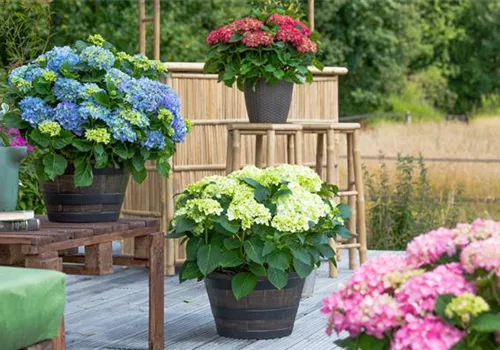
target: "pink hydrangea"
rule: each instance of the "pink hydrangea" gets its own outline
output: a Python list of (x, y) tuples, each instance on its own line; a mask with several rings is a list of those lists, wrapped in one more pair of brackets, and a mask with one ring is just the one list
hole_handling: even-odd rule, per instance
[(299, 52), (306, 53), (308, 52), (315, 53), (317, 52), (317, 44), (308, 38), (304, 37), (302, 40), (296, 47)]
[(419, 315), (424, 316), (433, 311), (436, 299), (441, 294), (447, 294), (460, 295), (467, 292), (475, 293), (475, 285), (464, 277), (459, 263), (449, 263), (451, 264), (441, 265), (434, 269), (434, 270), (413, 278), (404, 283), (395, 293), (396, 299), (399, 303), (402, 311), (406, 314)]
[(429, 316), (422, 319), (408, 315), (406, 321), (408, 322), (400, 328), (394, 335), (394, 339), (391, 344), (391, 350), (448, 350), (461, 340), (465, 333), (456, 328), (445, 323), (437, 317), (433, 316)]
[(234, 21), (233, 23), (237, 30), (248, 31), (255, 31), (260, 30), (263, 24), (263, 22), (257, 19), (253, 18), (245, 18)]
[(456, 235), (455, 241), (455, 245), (459, 248), (463, 248), (472, 242), (484, 240), (493, 236), (500, 237), (500, 222), (496, 222), (491, 220), (476, 219), (475, 221), (470, 224), (458, 224), (454, 231)]
[(441, 228), (419, 236), (413, 239), (408, 245), (406, 250), (407, 254), (407, 260), (408, 264), (417, 267), (434, 263), (439, 260), (439, 258), (445, 254), (449, 256), (456, 254), (456, 250), (454, 240), (456, 237), (455, 231), (445, 228)]
[(306, 36), (310, 36), (311, 32), (311, 31), (303, 22), (296, 20), (295, 23), (296, 26), (299, 27)]
[(214, 30), (209, 33), (206, 40), (207, 44), (211, 45), (219, 43), (228, 43), (231, 39), (232, 35), (236, 32), (236, 27), (233, 22), (229, 24)]
[(242, 41), (244, 45), (248, 47), (269, 46), (273, 43), (273, 36), (271, 33), (260, 31), (256, 31), (254, 32), (247, 32), (244, 37)]
[(464, 270), (469, 273), (473, 273), (478, 269), (483, 269), (488, 272), (495, 270), (498, 276), (500, 277), (500, 237), (495, 236), (488, 239), (474, 242), (464, 248), (460, 256), (460, 260)]
[(304, 39), (304, 34), (297, 28), (293, 25), (282, 25), (278, 30), (276, 36), (277, 41), (289, 42), (296, 46), (300, 45)]
[(290, 16), (277, 14), (273, 14), (267, 19), (266, 23), (271, 24), (275, 24), (279, 26), (295, 26), (296, 22), (295, 19)]

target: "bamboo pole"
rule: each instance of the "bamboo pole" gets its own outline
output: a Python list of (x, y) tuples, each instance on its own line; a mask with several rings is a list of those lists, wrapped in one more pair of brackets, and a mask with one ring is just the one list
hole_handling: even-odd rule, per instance
[(154, 47), (153, 54), (153, 58), (156, 60), (160, 60), (160, 0), (153, 0), (153, 49)]
[(296, 163), (295, 150), (295, 142), (296, 142), (293, 136), (294, 135), (287, 135), (287, 160), (289, 164), (298, 164)]
[(314, 18), (314, 0), (308, 0), (308, 20), (311, 31), (314, 31), (315, 27)]
[(227, 146), (226, 161), (226, 165), (225, 170), (226, 168), (226, 174), (230, 174), (232, 172), (233, 164), (233, 156), (234, 158), (233, 149), (233, 131), (228, 129), (227, 134)]
[(360, 246), (359, 252), (360, 258), (360, 264), (364, 263), (367, 259), (367, 244), (365, 214), (365, 207), (364, 190), (363, 177), (361, 163), (359, 140), (359, 129), (354, 131), (353, 136), (354, 160), (354, 164), (356, 187), (357, 192), (358, 190), (357, 203), (357, 218), (358, 238)]
[(138, 20), (139, 26), (139, 51), (142, 55), (146, 53), (146, 24), (144, 20), (145, 18), (145, 0), (138, 0), (138, 14), (139, 22)]
[(268, 130), (267, 133), (267, 167), (270, 167), (275, 165), (276, 161), (275, 157), (276, 149), (276, 135), (275, 130)]
[(240, 169), (241, 165), (241, 135), (239, 130), (233, 130), (232, 133), (232, 148), (231, 152), (232, 158), (232, 165), (231, 169), (232, 171), (236, 171)]
[[(336, 184), (337, 176), (335, 166), (335, 139), (336, 135), (333, 129), (329, 129), (327, 132), (327, 182), (332, 184)], [(333, 278), (333, 277), (337, 277), (338, 273), (337, 267), (333, 264), (329, 262), (329, 276)], [(337, 251), (336, 246), (335, 239), (331, 238), (329, 243), (331, 247), (335, 252)]]
[(255, 157), (255, 166), (258, 168), (262, 168), (263, 166), (263, 136), (261, 135), (256, 135)]
[(304, 164), (303, 163), (303, 142), (304, 144), (303, 136), (303, 132), (302, 130), (298, 130), (295, 135), (295, 164), (300, 165)]
[[(346, 134), (347, 142), (347, 185), (348, 191), (355, 191), (355, 175), (353, 147), (353, 139), (352, 134)], [(357, 211), (355, 207), (356, 205), (356, 197), (352, 196), (348, 196), (348, 204), (352, 211), (351, 217), (349, 218), (348, 227), (350, 231), (354, 234), (356, 234), (356, 213)], [(349, 257), (349, 269), (352, 270), (356, 268), (356, 248), (350, 248), (348, 253)], [(355, 237), (351, 238), (349, 243), (356, 243)]]
[(324, 149), (324, 137), (325, 135), (321, 133), (317, 133), (316, 157), (316, 163), (315, 170), (322, 179), (323, 165), (323, 161), (324, 153), (323, 155)]

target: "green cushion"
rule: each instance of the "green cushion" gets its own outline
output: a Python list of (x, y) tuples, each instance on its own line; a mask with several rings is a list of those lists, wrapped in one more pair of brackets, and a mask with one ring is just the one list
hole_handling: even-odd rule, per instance
[(66, 275), (57, 271), (7, 267), (0, 266), (0, 342), (2, 350), (17, 350), (39, 342), (57, 337), (64, 311), (65, 299), (65, 285)]

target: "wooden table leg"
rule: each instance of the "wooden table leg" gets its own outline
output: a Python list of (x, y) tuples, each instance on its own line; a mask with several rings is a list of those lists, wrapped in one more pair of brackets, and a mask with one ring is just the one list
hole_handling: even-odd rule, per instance
[(355, 175), (356, 189), (358, 193), (357, 200), (357, 228), (358, 238), (360, 246), (359, 255), (360, 253), (360, 264), (364, 263), (367, 259), (367, 236), (366, 232), (365, 211), (364, 185), (363, 180), (363, 176), (361, 162), (359, 139), (359, 130), (355, 130), (353, 134), (354, 166)]
[(324, 137), (325, 135), (321, 133), (316, 134), (317, 138), (316, 157), (316, 162), (315, 169), (318, 175), (322, 178), (323, 168), (323, 163), (324, 143)]
[(262, 168), (263, 166), (263, 135), (256, 135), (256, 139), (255, 158), (255, 166), (258, 168)]
[(150, 236), (149, 259), (150, 263), (149, 270), (149, 350), (164, 350), (164, 245), (165, 241), (163, 233), (157, 233)]
[[(355, 180), (355, 172), (353, 158), (353, 149), (352, 134), (348, 133), (346, 134), (347, 142), (347, 191), (356, 191)], [(351, 216), (348, 222), (348, 228), (353, 234), (357, 234), (356, 221), (357, 212), (356, 207), (356, 197), (352, 196), (348, 196), (348, 204), (351, 209)], [(349, 269), (353, 270), (357, 267), (356, 256), (356, 248), (349, 248)], [(349, 240), (349, 243), (356, 243), (356, 238), (354, 237)]]
[(64, 317), (63, 317), (59, 331), (58, 337), (52, 340), (52, 350), (66, 350), (65, 335), (65, 326)]
[(228, 129), (227, 134), (227, 144), (226, 163), (226, 174), (230, 174), (233, 170), (233, 148), (232, 150), (233, 144), (233, 131)]
[(271, 167), (275, 165), (276, 159), (275, 161), (276, 149), (276, 135), (275, 130), (268, 130), (267, 133), (267, 162), (266, 167)]
[(241, 164), (241, 134), (239, 130), (233, 130), (232, 135), (232, 152), (231, 150), (232, 164), (231, 171), (236, 171), (240, 170)]

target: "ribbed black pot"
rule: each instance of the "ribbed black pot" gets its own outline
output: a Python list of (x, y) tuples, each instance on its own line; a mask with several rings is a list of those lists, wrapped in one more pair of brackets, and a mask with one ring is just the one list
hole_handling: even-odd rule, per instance
[(286, 123), (291, 103), (293, 88), (293, 83), (281, 81), (275, 85), (268, 85), (261, 79), (256, 85), (254, 90), (250, 85), (245, 85), (244, 90), (245, 102), (250, 122), (255, 123)]
[(64, 174), (58, 177), (53, 181), (41, 181), (41, 189), (47, 209), (47, 214), (49, 221), (56, 222), (91, 223), (92, 222), (110, 222), (118, 220), (120, 213), (129, 177), (129, 173), (122, 169), (105, 168), (99, 169), (93, 169), (94, 180), (91, 186), (75, 188), (74, 183), (74, 167), (70, 165)]
[(285, 337), (292, 333), (294, 323), (304, 284), (304, 279), (300, 279), (296, 273), (290, 273), (287, 286), (281, 290), (276, 289), (265, 277), (260, 277), (255, 290), (246, 297), (236, 301), (231, 289), (231, 283), (232, 275), (213, 273), (205, 278), (205, 283), (217, 329), (219, 335), (230, 338), (243, 339), (269, 339)]

